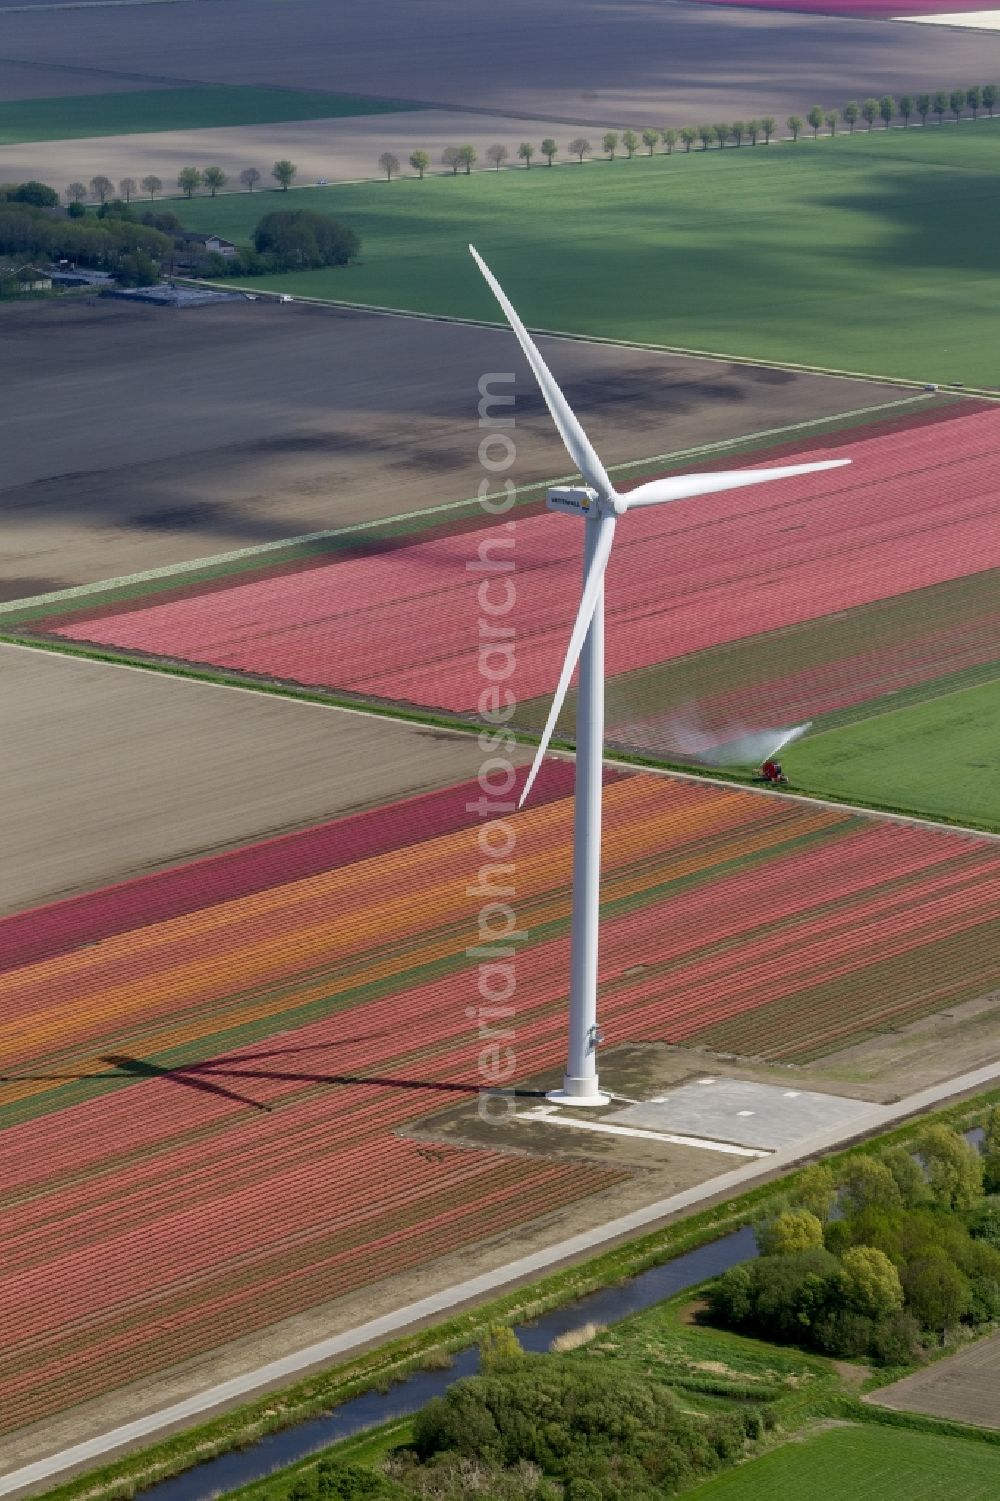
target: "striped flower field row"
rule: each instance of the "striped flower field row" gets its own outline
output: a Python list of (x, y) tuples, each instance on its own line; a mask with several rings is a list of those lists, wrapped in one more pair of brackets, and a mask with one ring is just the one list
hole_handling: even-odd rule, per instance
[[(620, 676), (755, 638), (771, 640), (794, 628), (1000, 567), (995, 501), (1000, 464), (1000, 411), (958, 406), (890, 432), (836, 436), (836, 454), (851, 457), (853, 467), (635, 513), (621, 531), (607, 576), (608, 672)], [(414, 539), (410, 544), (165, 598), (43, 623), (38, 628), (62, 638), (454, 712), (475, 709), (481, 581), (501, 589), (505, 578), (516, 578), (515, 668), (509, 684), (522, 704), (552, 690), (579, 592), (579, 537), (562, 518), (536, 513), (488, 527)], [(876, 636), (841, 673), (843, 692), (828, 684), (803, 707), (826, 714), (853, 693), (875, 691), (897, 671), (905, 684), (988, 660), (996, 644), (996, 614), (980, 623), (958, 621), (949, 640), (928, 633), (910, 648), (883, 646)], [(800, 668), (784, 659), (768, 698), (779, 716), (803, 698)], [(823, 459), (834, 448), (800, 452), (804, 459)]]
[[(7, 1430), (350, 1292), (390, 1279), (612, 1186), (616, 1173), (587, 1161), (429, 1143), (406, 1134), (445, 1108), (475, 1098), (479, 1086), (475, 967), (481, 850), (466, 807), (478, 794), (474, 785), (434, 793), (0, 922), (0, 1314), (7, 1332), (0, 1358), (0, 1410)], [(1000, 871), (997, 845), (974, 836), (870, 820), (815, 805), (642, 775), (607, 777), (601, 1018), (609, 1042), (692, 1042), (793, 1062), (996, 987)], [(512, 819), (516, 834), (515, 904), (520, 930), (512, 1041), (521, 1085), (559, 1067), (565, 1039), (572, 769), (552, 763), (542, 773), (537, 801)]]
[[(995, 676), (1000, 653), (1000, 572), (994, 570), (851, 612), (836, 621), (825, 619), (773, 637), (767, 636), (617, 680), (610, 694), (608, 740), (616, 745), (682, 760), (693, 756), (700, 741), (721, 746), (750, 727), (812, 722), (819, 731), (924, 692), (957, 687)], [(544, 698), (521, 715), (527, 725), (542, 721), (549, 702)]]

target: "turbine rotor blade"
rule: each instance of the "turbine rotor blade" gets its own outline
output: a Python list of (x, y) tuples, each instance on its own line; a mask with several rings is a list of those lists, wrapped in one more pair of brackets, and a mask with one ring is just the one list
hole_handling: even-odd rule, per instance
[(517, 313), (498, 282), (474, 246), (470, 244), (469, 250), (509, 321), (535, 377), (558, 432), (571, 459), (586, 481), (602, 499), (608, 499), (615, 493), (610, 479), (579, 422)]
[(712, 472), (671, 477), (644, 483), (618, 497), (616, 509), (624, 512), (634, 508), (665, 503), (784, 479), (850, 465), (849, 458), (767, 469), (753, 469)]
[(517, 806), (523, 807), (543, 760), (567, 694), (571, 678), (578, 661), (599, 600), (605, 572), (613, 543), (616, 521), (614, 514), (605, 514), (596, 522), (588, 521), (586, 525), (598, 525), (600, 531), (583, 591), (560, 676), (540, 742)]

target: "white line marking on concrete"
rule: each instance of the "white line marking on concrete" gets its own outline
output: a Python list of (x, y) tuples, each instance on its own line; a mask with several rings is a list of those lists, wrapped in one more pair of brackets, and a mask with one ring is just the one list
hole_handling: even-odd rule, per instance
[(758, 1158), (770, 1156), (770, 1152), (702, 1138), (635, 1127), (629, 1127), (598, 1121), (553, 1113), (555, 1107), (537, 1107), (531, 1111), (518, 1112), (517, 1119), (566, 1127), (573, 1129), (627, 1137), (655, 1140), (666, 1144), (693, 1147), (746, 1158)]

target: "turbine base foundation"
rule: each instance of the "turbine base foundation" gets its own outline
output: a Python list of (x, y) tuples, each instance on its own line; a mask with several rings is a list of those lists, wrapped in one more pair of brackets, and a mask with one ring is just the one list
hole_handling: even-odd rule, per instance
[(597, 1078), (572, 1078), (565, 1076), (563, 1088), (546, 1092), (546, 1099), (555, 1104), (571, 1107), (605, 1107), (611, 1103), (611, 1097), (600, 1092)]

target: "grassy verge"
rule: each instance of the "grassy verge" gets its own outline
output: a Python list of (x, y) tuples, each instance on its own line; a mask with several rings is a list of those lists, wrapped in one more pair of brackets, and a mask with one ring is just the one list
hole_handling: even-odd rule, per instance
[[(689, 1289), (608, 1329), (580, 1329), (582, 1348), (569, 1357), (575, 1361), (612, 1361), (622, 1373), (650, 1377), (671, 1387), (683, 1407), (699, 1413), (746, 1408), (769, 1412), (764, 1444), (782, 1452), (793, 1436), (812, 1446), (819, 1430), (832, 1423), (860, 1425), (851, 1447), (867, 1459), (879, 1445), (906, 1471), (913, 1457), (922, 1455), (924, 1445), (907, 1443), (907, 1435), (930, 1436), (930, 1452), (959, 1453), (972, 1441), (987, 1446), (1000, 1444), (1000, 1433), (953, 1421), (868, 1407), (856, 1394), (855, 1383), (865, 1370), (787, 1345), (777, 1345), (694, 1321), (689, 1314), (699, 1289)], [(231, 1492), (234, 1501), (286, 1501), (299, 1481), (314, 1483), (313, 1473), (328, 1455), (339, 1463), (372, 1466), (412, 1440), (412, 1420), (403, 1418), (334, 1443), (304, 1459)], [(997, 1461), (983, 1449), (964, 1450), (966, 1470), (986, 1472)], [(864, 1387), (898, 1380), (902, 1371), (879, 1371)], [(753, 1465), (738, 1472), (758, 1482), (758, 1473)], [(770, 1462), (782, 1472), (789, 1465), (786, 1458)], [(875, 1433), (878, 1425), (894, 1430), (889, 1436)], [(699, 1496), (718, 1480), (696, 1488)], [(771, 1473), (765, 1465), (759, 1476)]]
[[(294, 203), (341, 217), (361, 235), (364, 256), (358, 265), (261, 278), (255, 285), (300, 295), (498, 322), (498, 311), (466, 250), (469, 239), (486, 255), (529, 326), (887, 377), (991, 387), (997, 383), (991, 348), (1000, 329), (992, 250), (1000, 226), (1000, 197), (992, 192), (1000, 120), (951, 128), (880, 132), (757, 148), (717, 150), (477, 174), (314, 188)], [(245, 194), (181, 204), (186, 225), (248, 243), (263, 208)], [(942, 236), (940, 226), (961, 222), (962, 234)]]
[(964, 1501), (993, 1501), (997, 1493), (997, 1458), (988, 1447), (969, 1438), (928, 1433), (879, 1431), (872, 1427), (837, 1427), (814, 1435), (797, 1444), (787, 1444), (703, 1484), (692, 1493), (700, 1501), (769, 1501), (778, 1496), (793, 1498), (821, 1495), (828, 1501), (857, 1501), (876, 1495), (883, 1501), (936, 1501), (943, 1497), (962, 1497)]
[[(373, 699), (363, 699), (332, 691), (306, 689), (218, 669), (196, 667), (182, 662), (146, 658), (134, 653), (24, 634), (0, 633), (0, 645), (25, 646), (59, 655), (130, 667), (174, 677), (246, 690), (384, 717), (426, 727), (470, 734), (478, 733), (478, 727), (459, 717)], [(863, 809), (905, 817), (920, 817), (944, 826), (1000, 834), (1000, 807), (967, 806), (932, 810), (924, 807), (918, 797), (908, 798), (905, 789), (886, 775), (883, 797), (798, 780), (798, 772), (787, 790), (799, 796), (842, 804), (846, 810)], [(669, 773), (750, 788), (760, 786), (754, 775), (742, 768), (703, 768), (647, 755), (630, 755), (618, 750), (605, 755), (607, 765)], [(527, 746), (537, 744), (538, 734), (510, 729), (514, 742)], [(551, 751), (574, 752), (573, 742), (553, 737)], [(792, 771), (790, 754), (785, 763)], [(987, 685), (1000, 691), (1000, 684)]]
[(345, 117), (403, 111), (419, 108), (408, 103), (340, 94), (232, 85), (213, 85), (0, 102), (0, 145), (39, 141), (247, 125), (304, 119)]
[[(593, 1259), (566, 1268), (426, 1330), (401, 1338), (330, 1370), (319, 1373), (57, 1487), (46, 1494), (54, 1501), (130, 1501), (137, 1492), (212, 1458), (334, 1407), (365, 1391), (385, 1388), (444, 1352), (454, 1352), (475, 1343), (491, 1324), (523, 1321), (572, 1302), (590, 1292), (620, 1282), (754, 1222), (776, 1198), (793, 1188), (798, 1173), (792, 1173), (610, 1250)], [(1000, 1102), (1000, 1090), (994, 1090), (901, 1125), (892, 1131), (825, 1158), (835, 1169), (850, 1156), (882, 1150), (889, 1144), (908, 1141), (933, 1120), (966, 1130), (983, 1123), (989, 1107)], [(866, 1420), (879, 1421), (876, 1409), (864, 1409)]]
[[(24, 634), (0, 633), (0, 644), (30, 647), (60, 655), (125, 666), (186, 679), (246, 690), (399, 720), (421, 726), (469, 734), (478, 733), (478, 727), (457, 716), (426, 711), (385, 701), (356, 698), (332, 691), (306, 689), (218, 669), (195, 667), (185, 663), (144, 657), (133, 653)], [(925, 808), (917, 797), (908, 799), (905, 789), (886, 775), (883, 796), (865, 796), (863, 791), (810, 784), (806, 776), (800, 782), (797, 771), (788, 791), (799, 796), (842, 804), (846, 810), (863, 809), (905, 817), (920, 817), (944, 826), (1000, 834), (1000, 809), (992, 800), (988, 807), (965, 804), (957, 808)], [(760, 786), (753, 774), (741, 768), (703, 768), (647, 755), (632, 755), (616, 750), (605, 755), (607, 765), (670, 773), (749, 788)], [(527, 746), (537, 744), (538, 734), (510, 729), (514, 742)], [(553, 737), (551, 750), (574, 753), (573, 742)], [(791, 770), (791, 755), (786, 755), (787, 769)], [(987, 685), (1000, 691), (1000, 684)]]
[(788, 774), (804, 792), (883, 807), (892, 804), (927, 817), (996, 830), (1000, 825), (1000, 745), (995, 731), (1000, 713), (1000, 679), (996, 679), (807, 738), (788, 750), (783, 760)]

